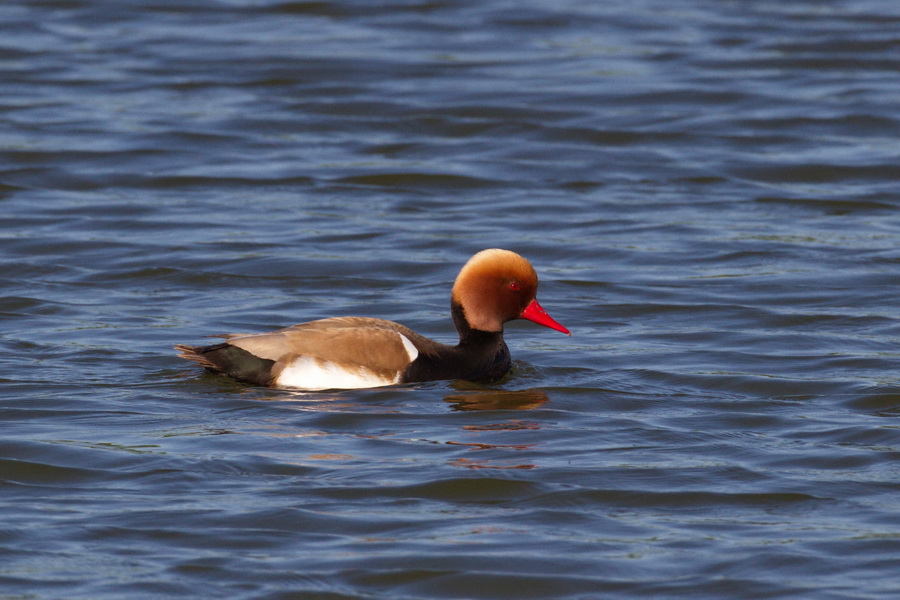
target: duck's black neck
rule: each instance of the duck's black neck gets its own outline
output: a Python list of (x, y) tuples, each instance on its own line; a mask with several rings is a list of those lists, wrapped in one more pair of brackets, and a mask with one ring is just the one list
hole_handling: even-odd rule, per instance
[(426, 381), (444, 379), (462, 379), (485, 382), (495, 381), (503, 377), (510, 370), (511, 362), (508, 349), (504, 341), (502, 332), (489, 332), (472, 328), (467, 321), (461, 306), (454, 302), (451, 309), (452, 316), (460, 337), (459, 344), (455, 346), (448, 346), (431, 342), (401, 376), (401, 382)]
[(503, 332), (492, 332), (476, 329), (471, 326), (466, 318), (463, 307), (459, 303), (455, 301), (451, 303), (451, 314), (456, 328), (459, 335), (459, 346), (491, 346), (503, 341)]
[(451, 313), (457, 330), (459, 334), (459, 344), (450, 351), (461, 368), (460, 374), (453, 377), (485, 382), (491, 382), (501, 378), (511, 369), (511, 360), (509, 351), (504, 340), (502, 331), (491, 332), (473, 328), (466, 319), (463, 307), (454, 301), (451, 306)]

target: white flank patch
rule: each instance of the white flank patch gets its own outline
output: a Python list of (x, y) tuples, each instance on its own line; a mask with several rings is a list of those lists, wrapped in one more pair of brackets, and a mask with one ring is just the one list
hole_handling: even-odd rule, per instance
[(403, 345), (406, 350), (409, 357), (409, 361), (412, 362), (419, 356), (419, 352), (412, 342), (405, 336), (399, 333), (398, 334)]
[[(392, 378), (386, 378), (362, 367), (346, 366), (331, 362), (301, 356), (294, 360), (281, 371), (275, 383), (277, 387), (304, 390), (351, 389), (377, 387), (394, 384), (399, 376)], [(406, 346), (409, 341), (404, 338)]]

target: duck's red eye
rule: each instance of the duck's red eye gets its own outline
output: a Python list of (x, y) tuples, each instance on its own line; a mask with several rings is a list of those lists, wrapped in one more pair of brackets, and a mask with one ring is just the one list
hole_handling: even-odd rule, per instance
[(518, 291), (520, 288), (520, 284), (517, 282), (513, 281), (509, 283), (509, 288), (514, 291)]

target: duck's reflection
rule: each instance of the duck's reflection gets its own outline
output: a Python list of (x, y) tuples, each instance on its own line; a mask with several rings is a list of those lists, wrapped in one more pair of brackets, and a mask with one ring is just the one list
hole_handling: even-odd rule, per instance
[(495, 410), (528, 410), (537, 408), (550, 399), (544, 391), (537, 389), (511, 390), (481, 389), (445, 396), (444, 400), (451, 405), (452, 409), (462, 411)]
[(505, 464), (494, 461), (486, 460), (476, 460), (465, 458), (459, 458), (447, 462), (452, 466), (470, 469), (486, 469), (509, 470), (528, 470), (536, 468), (534, 464), (515, 464), (511, 463)]
[[(286, 422), (276, 415), (249, 415), (252, 425), (245, 423), (233, 432), (284, 438), (305, 438), (302, 452), (291, 457), (290, 464), (306, 466), (329, 463), (330, 468), (358, 468), (360, 461), (372, 459), (372, 442), (385, 442), (389, 457), (397, 452), (396, 444), (432, 444), (445, 446), (451, 454), (444, 457), (445, 463), (456, 468), (473, 469), (530, 470), (540, 466), (534, 462), (542, 439), (540, 419), (530, 420), (515, 412), (539, 408), (551, 399), (545, 391), (535, 388), (504, 390), (468, 382), (456, 381), (450, 390), (435, 387), (401, 386), (384, 390), (367, 390), (363, 392), (306, 392), (268, 389), (262, 400), (288, 401), (283, 406), (314, 413), (355, 414), (357, 426), (371, 416), (417, 412), (423, 408), (421, 394), (426, 393), (436, 400), (443, 399), (451, 411), (505, 411), (500, 413), (465, 419), (466, 423), (449, 428), (433, 425), (434, 420), (416, 421), (411, 430), (385, 428), (381, 420), (378, 428), (369, 430), (364, 426), (348, 431), (339, 420), (331, 418), (303, 421), (309, 428), (295, 421)], [(360, 440), (366, 440), (365, 452), (359, 452)], [(403, 451), (404, 461), (408, 460), (408, 451)], [(427, 410), (429, 415), (436, 407), (432, 405)]]
[[(467, 382), (454, 383), (455, 393), (444, 396), (444, 401), (449, 404), (452, 410), (466, 411), (513, 410), (528, 410), (537, 408), (551, 399), (542, 389), (532, 388), (517, 390), (502, 390)], [(283, 390), (269, 391), (263, 399), (267, 401), (285, 401), (295, 403), (296, 407), (311, 411), (336, 412), (345, 409), (357, 410), (375, 406), (378, 412), (401, 412), (397, 409), (389, 409), (386, 404), (376, 402), (381, 399), (392, 401), (398, 393), (415, 393), (418, 389), (411, 387), (391, 387), (389, 392), (366, 391), (367, 396), (363, 401), (355, 396), (348, 397), (347, 393), (340, 391), (330, 391), (316, 392)]]

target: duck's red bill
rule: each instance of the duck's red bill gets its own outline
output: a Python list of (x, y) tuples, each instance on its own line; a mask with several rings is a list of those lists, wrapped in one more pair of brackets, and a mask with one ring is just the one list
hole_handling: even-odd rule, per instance
[(551, 317), (540, 305), (536, 299), (531, 301), (521, 314), (521, 318), (529, 320), (536, 323), (564, 333), (571, 336), (570, 331)]

